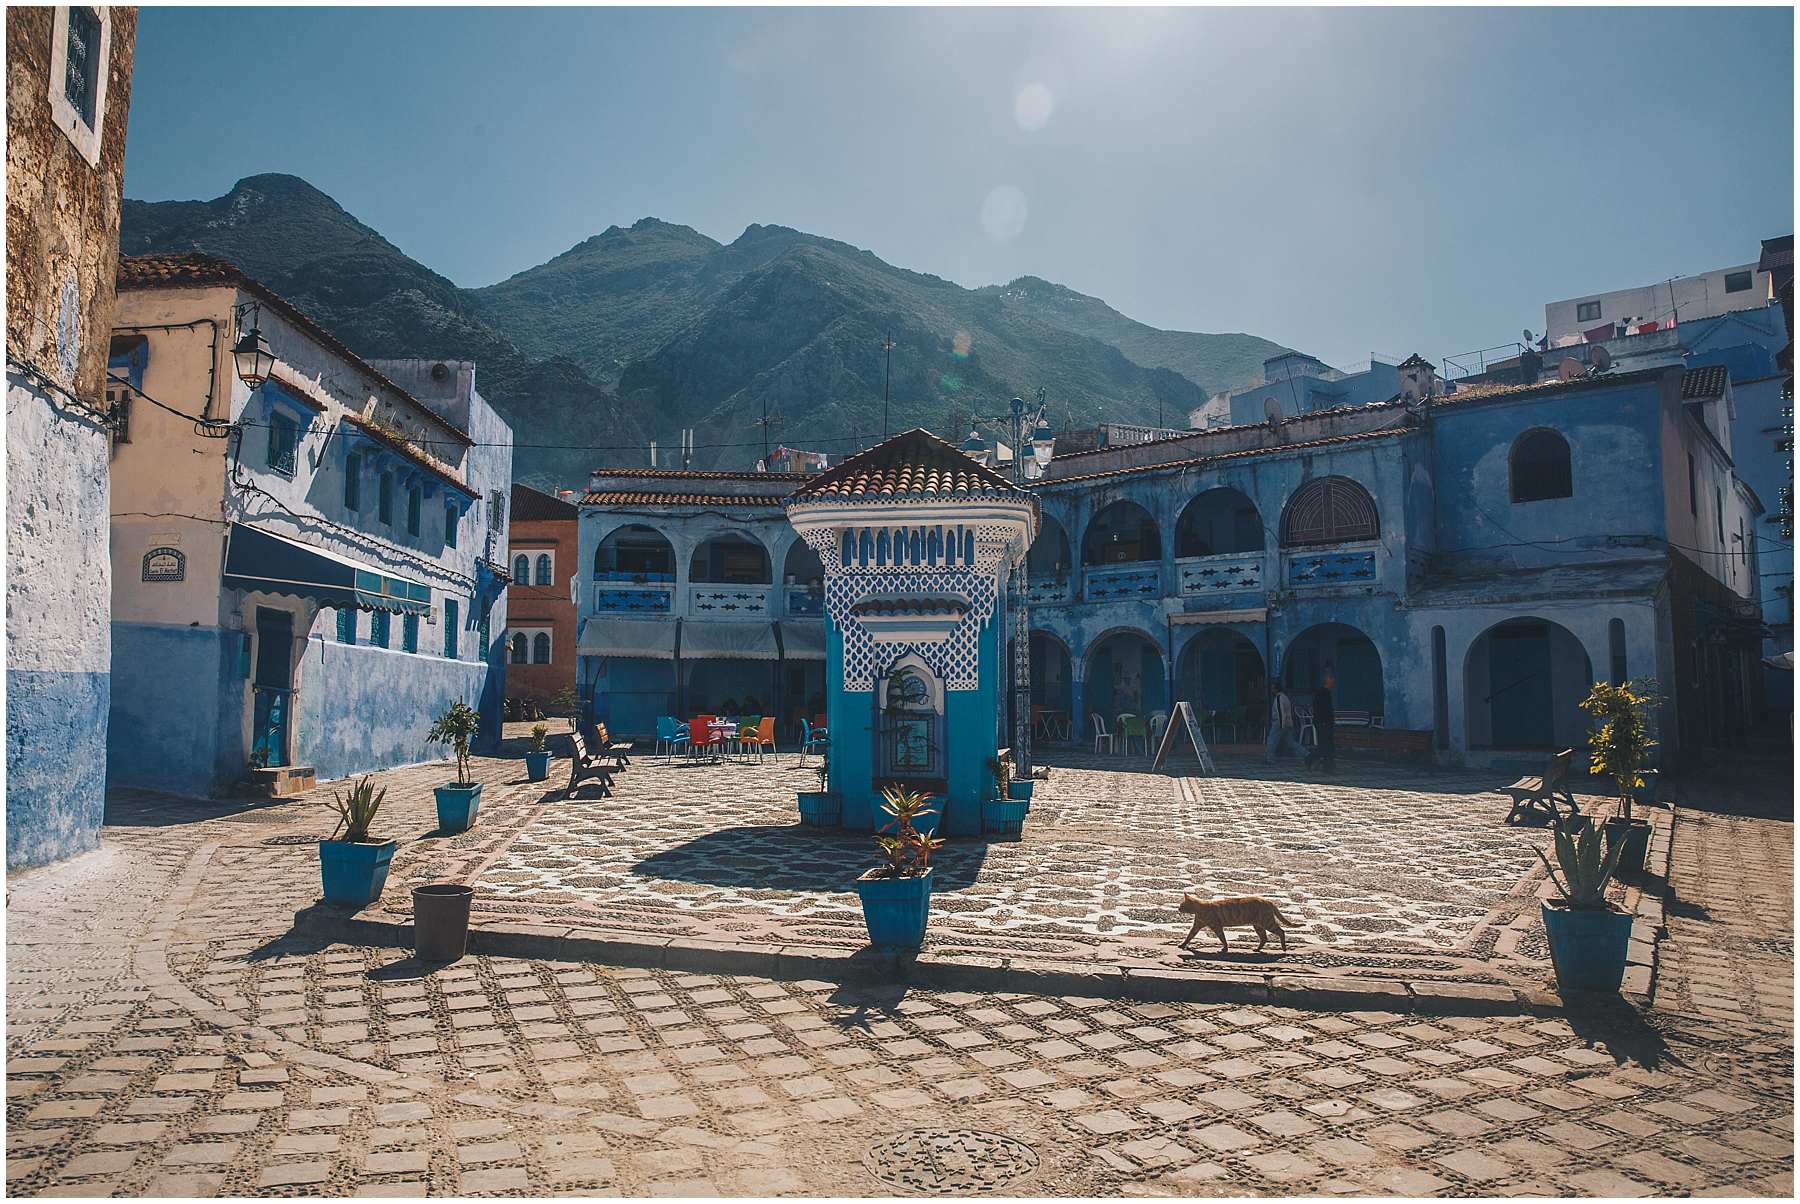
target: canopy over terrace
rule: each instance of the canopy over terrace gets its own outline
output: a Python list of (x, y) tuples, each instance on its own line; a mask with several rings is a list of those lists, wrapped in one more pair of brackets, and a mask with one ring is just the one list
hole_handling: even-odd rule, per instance
[(980, 833), (980, 800), (992, 782), (987, 765), (1002, 743), (1006, 582), (1036, 533), (1038, 510), (1035, 498), (926, 430), (915, 428), (860, 453), (802, 486), (787, 501), (788, 518), (824, 563), (825, 577), (827, 717), (833, 733), (872, 730), (875, 741), (834, 740), (831, 785), (840, 796), (845, 827), (875, 827), (879, 790), (891, 783), (946, 795), (945, 831), (953, 835)]

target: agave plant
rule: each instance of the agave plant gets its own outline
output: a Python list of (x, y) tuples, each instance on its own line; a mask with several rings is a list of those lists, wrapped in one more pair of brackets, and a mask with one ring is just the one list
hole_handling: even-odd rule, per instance
[(943, 845), (943, 840), (918, 832), (912, 821), (933, 813), (924, 794), (897, 787), (887, 787), (883, 793), (883, 810), (894, 819), (875, 838), (885, 863), (881, 868), (883, 877), (920, 877), (928, 870), (930, 853)]
[(337, 840), (342, 831), (342, 840), (349, 843), (361, 843), (369, 840), (369, 830), (385, 798), (386, 788), (376, 791), (372, 773), (356, 780), (346, 796), (334, 792), (333, 801), (328, 805), (339, 817), (339, 823), (329, 839)]
[(1561, 876), (1541, 850), (1534, 850), (1549, 870), (1552, 880), (1562, 889), (1564, 899), (1569, 908), (1576, 910), (1606, 910), (1605, 888), (1616, 867), (1623, 849), (1623, 841), (1616, 842), (1610, 850), (1602, 850), (1602, 839), (1598, 830), (1590, 824), (1576, 839), (1560, 827), (1555, 832), (1556, 859), (1561, 868)]
[(543, 752), (546, 747), (548, 728), (546, 724), (538, 723), (531, 730), (529, 748), (534, 752)]

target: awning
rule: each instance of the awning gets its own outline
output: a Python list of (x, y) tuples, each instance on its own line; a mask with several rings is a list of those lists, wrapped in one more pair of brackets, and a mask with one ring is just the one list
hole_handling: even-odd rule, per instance
[(310, 598), (324, 606), (427, 616), (431, 608), (429, 587), (387, 575), (336, 552), (235, 522), (229, 526), (222, 583), (233, 588)]
[(823, 661), (825, 657), (825, 632), (824, 621), (810, 622), (780, 621), (781, 643), (786, 660), (814, 660)]
[(584, 656), (673, 660), (675, 652), (676, 623), (670, 621), (593, 616), (586, 620), (581, 629), (577, 644), (577, 656)]
[(1793, 653), (1790, 651), (1763, 658), (1762, 664), (1770, 668), (1792, 672), (1794, 668), (1793, 661)]
[(683, 620), (681, 626), (680, 656), (683, 661), (703, 659), (730, 659), (777, 660), (778, 654), (772, 625), (767, 622), (716, 622)]
[(1232, 610), (1175, 613), (1170, 616), (1170, 622), (1175, 625), (1192, 625), (1265, 622), (1267, 615), (1267, 607), (1257, 607)]

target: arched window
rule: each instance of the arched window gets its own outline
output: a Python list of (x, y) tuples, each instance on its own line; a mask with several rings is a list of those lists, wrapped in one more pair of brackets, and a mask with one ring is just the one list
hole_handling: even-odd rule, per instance
[(605, 538), (596, 549), (594, 561), (595, 580), (610, 581), (627, 581), (637, 583), (674, 581), (674, 553), (668, 541), (655, 529), (639, 524), (632, 524), (619, 528)]
[(1570, 449), (1566, 440), (1556, 431), (1539, 428), (1524, 433), (1514, 444), (1510, 455), (1511, 500), (1516, 503), (1572, 497), (1572, 475)]
[(536, 559), (536, 571), (535, 584), (539, 586), (548, 586), (553, 584), (553, 563), (550, 554), (539, 554)]
[(528, 663), (528, 638), (524, 632), (517, 632), (511, 638), (511, 663), (520, 665)]
[(538, 632), (533, 639), (533, 654), (532, 659), (534, 664), (549, 664), (551, 660), (551, 638), (548, 632)]
[(690, 581), (699, 584), (767, 584), (771, 581), (769, 556), (766, 549), (760, 542), (735, 534), (715, 536), (701, 544), (695, 551), (690, 563)]
[(1205, 491), (1188, 503), (1177, 522), (1176, 553), (1178, 557), (1196, 557), (1262, 551), (1264, 546), (1264, 534), (1261, 519), (1253, 502), (1238, 490), (1226, 486)]
[(1287, 547), (1327, 545), (1378, 538), (1379, 524), (1374, 500), (1360, 484), (1342, 476), (1329, 476), (1308, 481), (1292, 496), (1283, 515), (1282, 544)]
[(513, 579), (516, 584), (528, 584), (530, 580), (530, 562), (528, 556), (522, 553), (514, 557), (513, 564)]

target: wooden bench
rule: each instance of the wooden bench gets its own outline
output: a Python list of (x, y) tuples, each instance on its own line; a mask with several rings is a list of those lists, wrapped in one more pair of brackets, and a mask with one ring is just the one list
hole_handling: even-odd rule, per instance
[(1544, 817), (1553, 827), (1578, 826), (1583, 818), (1568, 786), (1568, 778), (1573, 756), (1573, 749), (1566, 749), (1551, 756), (1540, 775), (1524, 777), (1501, 791), (1512, 796), (1513, 806), (1506, 819), (1507, 824), (1518, 823), (1530, 817)]
[(564, 792), (565, 797), (572, 796), (583, 781), (591, 778), (600, 782), (602, 797), (612, 796), (612, 768), (601, 763), (601, 754), (591, 752), (578, 726), (571, 732), (572, 750), (570, 781)]
[(1334, 728), (1334, 741), (1338, 751), (1359, 750), (1396, 754), (1415, 759), (1428, 758), (1431, 752), (1434, 733), (1429, 729), (1395, 729), (1378, 726), (1344, 726), (1340, 724)]
[(1374, 721), (1370, 712), (1359, 710), (1337, 710), (1335, 714), (1334, 726), (1340, 728), (1348, 727), (1361, 728), (1380, 727), (1379, 723)]
[(633, 745), (629, 741), (619, 742), (613, 740), (604, 724), (595, 724), (596, 748), (602, 750), (599, 755), (615, 758), (615, 769), (622, 770), (629, 766), (629, 754)]

